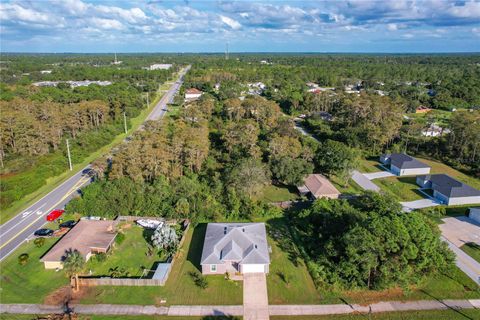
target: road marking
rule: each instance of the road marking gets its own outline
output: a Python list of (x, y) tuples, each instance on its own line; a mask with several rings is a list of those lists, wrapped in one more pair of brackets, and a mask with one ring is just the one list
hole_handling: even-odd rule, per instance
[(22, 219), (29, 215), (29, 214), (33, 212), (31, 211), (24, 211), (26, 212), (22, 213)]
[[(2, 234), (5, 234), (9, 232), (13, 229), (20, 224), (24, 222), (23, 218), (24, 219), (25, 218), (29, 215), (35, 212), (35, 210), (31, 211), (27, 211), (22, 214), (22, 219), (13, 226), (7, 230), (2, 232)], [(38, 208), (37, 209), (37, 210), (42, 208), (48, 203), (44, 203)]]
[[(58, 204), (64, 200), (69, 196), (75, 191), (88, 181), (90, 180), (90, 177), (86, 178), (88, 179), (82, 180), (85, 178), (81, 178), (68, 192), (64, 194), (64, 196), (51, 207), (45, 212), (49, 212), (55, 208)], [(37, 216), (39, 217), (35, 219), (29, 224), (20, 231), (14, 236), (1, 245), (0, 248), (1, 249), (7, 245), (27, 229), (35, 223), (40, 219), (43, 217), (41, 216)]]

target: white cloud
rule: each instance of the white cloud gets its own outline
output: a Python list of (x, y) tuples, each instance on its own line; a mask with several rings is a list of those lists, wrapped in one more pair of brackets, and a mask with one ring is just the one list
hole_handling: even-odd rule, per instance
[(390, 31), (394, 31), (398, 30), (398, 28), (397, 24), (391, 23), (390, 22), (387, 26), (387, 29)]
[(241, 28), (241, 24), (237, 21), (228, 17), (221, 15), (220, 16), (221, 21), (233, 29), (236, 30)]
[(93, 26), (101, 29), (110, 30), (120, 30), (124, 29), (124, 25), (120, 22), (116, 20), (112, 19), (94, 18), (92, 18), (88, 20)]

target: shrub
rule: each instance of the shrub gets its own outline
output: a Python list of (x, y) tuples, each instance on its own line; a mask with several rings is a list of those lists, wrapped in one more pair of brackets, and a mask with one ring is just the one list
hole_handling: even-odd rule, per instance
[(118, 233), (115, 239), (115, 241), (118, 245), (122, 244), (125, 239), (125, 235), (122, 233)]
[(206, 289), (208, 286), (208, 282), (204, 276), (196, 272), (190, 272), (189, 274), (192, 278), (195, 284), (196, 285), (202, 289)]
[(45, 243), (45, 238), (36, 238), (34, 241), (35, 246), (38, 248), (42, 247)]
[(30, 256), (26, 253), (21, 254), (18, 258), (18, 261), (20, 265), (24, 265), (27, 264), (29, 257)]

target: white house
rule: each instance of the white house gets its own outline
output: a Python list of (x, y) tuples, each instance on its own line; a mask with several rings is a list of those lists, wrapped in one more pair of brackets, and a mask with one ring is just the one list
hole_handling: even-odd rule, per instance
[(167, 70), (171, 68), (172, 66), (172, 64), (153, 64), (148, 67), (149, 70)]
[(480, 191), (453, 178), (445, 174), (431, 174), (427, 175), (422, 175), (417, 177), (416, 181), (419, 186), (425, 189), (429, 189), (433, 190), (433, 197), (441, 203), (448, 205), (476, 204), (480, 204)]
[(406, 154), (398, 153), (394, 153), (392, 154), (385, 154), (380, 156), (380, 162), (389, 168), (391, 172), (398, 176), (415, 175), (422, 175), (430, 173), (431, 167)]

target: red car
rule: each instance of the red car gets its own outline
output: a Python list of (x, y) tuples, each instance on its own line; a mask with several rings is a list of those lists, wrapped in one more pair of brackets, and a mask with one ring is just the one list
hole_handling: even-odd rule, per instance
[(51, 211), (47, 216), (47, 221), (54, 221), (61, 216), (64, 212), (64, 210), (58, 209)]

